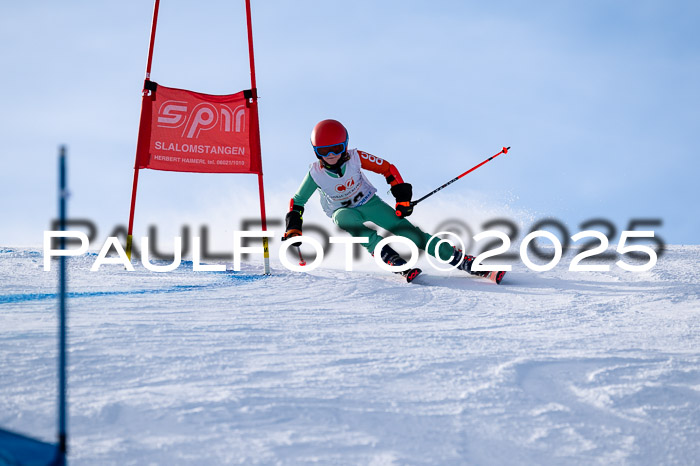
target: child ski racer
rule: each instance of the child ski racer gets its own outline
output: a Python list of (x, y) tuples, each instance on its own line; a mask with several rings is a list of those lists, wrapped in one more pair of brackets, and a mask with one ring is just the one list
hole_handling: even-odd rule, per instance
[[(419, 248), (464, 271), (485, 277), (489, 272), (472, 272), (470, 267), (475, 257), (466, 255), (443, 241), (437, 249), (438, 241), (434, 240), (429, 243), (431, 236), (421, 230), (406, 219), (412, 212), (412, 186), (404, 181), (396, 167), (387, 161), (363, 151), (348, 148), (349, 137), (346, 128), (336, 120), (328, 119), (317, 123), (311, 134), (311, 143), (318, 161), (312, 164), (302, 183), (290, 201), (290, 209), (286, 216), (286, 230), (283, 241), (302, 235), (302, 229), (304, 206), (314, 192), (319, 191), (323, 209), (334, 223), (354, 237), (366, 237), (370, 240), (362, 245), (373, 255), (382, 238), (375, 230), (366, 226), (364, 222), (372, 222), (395, 235), (410, 239)], [(384, 176), (396, 201), (395, 208), (389, 207), (376, 193), (376, 189), (364, 175), (363, 170), (368, 170)], [(391, 246), (385, 245), (380, 252), (382, 261), (392, 266), (401, 266), (407, 263)], [(420, 273), (420, 269), (408, 269), (400, 273), (410, 282)]]

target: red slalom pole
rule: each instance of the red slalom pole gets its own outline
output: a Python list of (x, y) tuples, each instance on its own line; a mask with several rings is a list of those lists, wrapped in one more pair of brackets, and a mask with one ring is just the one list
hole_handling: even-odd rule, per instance
[[(147, 97), (149, 92), (146, 88), (146, 81), (150, 80), (153, 53), (157, 24), (160, 0), (155, 0), (152, 20), (152, 24), (149, 47), (144, 86), (142, 93), (142, 103), (141, 118), (143, 118), (144, 108), (151, 104), (147, 102)], [(126, 252), (128, 259), (131, 260), (132, 253), (133, 233), (133, 225), (138, 182), (139, 168), (138, 160), (139, 152), (138, 143), (137, 145), (136, 158), (134, 172), (128, 227), (127, 231)], [(141, 140), (143, 130), (142, 126), (144, 122), (140, 120), (138, 141)]]
[(149, 46), (149, 52), (146, 71), (146, 79), (150, 81), (150, 77), (152, 61), (154, 45), (158, 16), (159, 8), (159, 4), (160, 0), (155, 0), (154, 7), (151, 32)]
[[(251, 77), (251, 87), (255, 92), (256, 88), (256, 83), (255, 68), (253, 46), (252, 23), (251, 15), (250, 0), (246, 0), (245, 4), (246, 8), (246, 17), (247, 31), (249, 51), (249, 57)], [(254, 96), (255, 99), (258, 96)]]
[(453, 183), (490, 161), (495, 158), (501, 154), (507, 154), (510, 147), (503, 147), (500, 152), (492, 156), (475, 166), (458, 176), (439, 187), (433, 191), (424, 196), (417, 200), (411, 202), (411, 205), (414, 206), (425, 199), (429, 197)]
[(301, 266), (305, 266), (306, 264), (306, 262), (303, 257), (302, 254), (300, 247), (301, 246), (297, 246), (297, 248), (299, 256), (299, 265)]
[[(251, 137), (254, 139), (253, 146), (259, 153), (252, 156), (257, 156), (262, 164), (259, 125), (259, 119), (257, 101), (258, 100), (255, 67), (253, 41), (252, 24), (250, 0), (245, 0), (247, 33), (249, 52), (249, 57), (251, 80), (251, 88), (252, 96), (250, 104), (251, 108), (251, 116), (255, 130)], [(262, 166), (260, 166), (260, 170), (258, 174), (258, 180), (262, 230), (267, 232), (267, 226), (265, 206)], [(264, 259), (264, 275), (270, 275), (269, 254), (269, 245), (267, 236), (262, 238)]]

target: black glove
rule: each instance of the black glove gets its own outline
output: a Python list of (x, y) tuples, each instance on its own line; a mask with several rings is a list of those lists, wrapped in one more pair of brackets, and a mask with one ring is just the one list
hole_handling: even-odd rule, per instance
[[(284, 241), (294, 237), (302, 235), (302, 226), (303, 220), (302, 215), (305, 207), (293, 204), (290, 211), (286, 215), (286, 231), (282, 240)], [(294, 246), (300, 246), (302, 242), (296, 242), (291, 245)]]
[(400, 217), (408, 217), (413, 211), (413, 205), (411, 204), (412, 192), (412, 185), (408, 183), (401, 183), (391, 187), (391, 192), (396, 200), (396, 215)]

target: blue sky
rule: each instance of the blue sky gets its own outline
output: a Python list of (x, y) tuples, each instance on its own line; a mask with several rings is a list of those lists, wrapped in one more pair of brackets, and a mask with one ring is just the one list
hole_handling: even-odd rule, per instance
[[(420, 196), (510, 144), (511, 154), (493, 161), (438, 195), (447, 198), (476, 192), (516, 208), (564, 220), (574, 234), (582, 221), (597, 217), (609, 218), (622, 230), (632, 218), (661, 218), (665, 224), (658, 231), (667, 243), (699, 244), (697, 140), (699, 124), (700, 4), (690, 1), (388, 2), (253, 1), (253, 25), (258, 81), (265, 184), (271, 199), (291, 196), (313, 158), (308, 135), (316, 121), (330, 117), (343, 121), (350, 131), (351, 145), (393, 161)], [(72, 216), (96, 219), (104, 233), (127, 220), (140, 100), (153, 2), (40, 1), (4, 3), (0, 10), (0, 91), (2, 95), (0, 134), (3, 169), (0, 175), (0, 245), (38, 244), (55, 211), (56, 153), (59, 143), (69, 144)], [(152, 79), (165, 85), (214, 94), (232, 93), (250, 87), (243, 2), (162, 0)], [(146, 171), (141, 176), (136, 214), (139, 225), (163, 208), (176, 206), (185, 219), (200, 213), (207, 200), (255, 190), (255, 176), (180, 174)], [(272, 201), (270, 217), (284, 215)]]

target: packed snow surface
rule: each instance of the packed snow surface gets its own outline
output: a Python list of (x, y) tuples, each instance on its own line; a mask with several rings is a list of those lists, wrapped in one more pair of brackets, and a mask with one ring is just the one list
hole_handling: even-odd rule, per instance
[[(612, 265), (611, 272), (570, 272), (565, 261), (549, 272), (534, 272), (518, 264), (501, 285), (457, 271), (442, 274), (427, 267), (413, 285), (377, 268), (352, 272), (323, 266), (309, 273), (290, 272), (273, 261), (273, 276), (263, 277), (261, 261), (253, 256), (240, 272), (195, 272), (188, 262), (172, 273), (154, 273), (137, 264), (133, 273), (111, 264), (89, 273), (95, 254), (70, 259), (69, 308), (69, 460), (73, 465), (186, 464), (299, 464), (699, 464), (700, 445), (700, 246), (671, 246), (648, 273), (631, 273)], [(55, 441), (57, 325), (56, 268), (44, 273), (41, 250), (0, 247), (0, 426), (51, 441)]]

